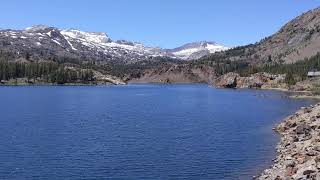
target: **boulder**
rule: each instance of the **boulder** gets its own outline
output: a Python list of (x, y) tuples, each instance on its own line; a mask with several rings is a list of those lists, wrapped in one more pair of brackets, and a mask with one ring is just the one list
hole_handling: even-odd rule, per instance
[(308, 169), (304, 171), (303, 174), (304, 175), (308, 175), (316, 172), (316, 170), (312, 169)]
[(310, 179), (310, 177), (312, 174), (317, 172), (317, 168), (315, 166), (311, 165), (307, 166), (301, 167), (300, 168), (297, 172), (293, 177), (295, 178), (293, 179)]
[(309, 134), (310, 130), (311, 132), (311, 127), (308, 125), (304, 123), (305, 124), (298, 125), (295, 130), (296, 134), (300, 135), (301, 134)]
[(286, 168), (286, 176), (290, 176), (289, 177), (293, 175), (297, 172), (297, 168), (289, 166), (289, 167)]

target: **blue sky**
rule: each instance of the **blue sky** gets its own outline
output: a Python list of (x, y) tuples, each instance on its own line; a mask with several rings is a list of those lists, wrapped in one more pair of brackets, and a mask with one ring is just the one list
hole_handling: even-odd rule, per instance
[(285, 23), (304, 12), (320, 6), (320, 0), (266, 0), (262, 1), (258, 0), (207, 0), (56, 0), (52, 1), (38, 0), (30, 0), (26, 1), (20, 0), (1, 1), (0, 22), (0, 28), (16, 28), (21, 29), (36, 24), (45, 24), (61, 28), (76, 28), (87, 31), (97, 31), (106, 32), (113, 40), (123, 39), (142, 42), (148, 45), (170, 48), (178, 46), (188, 42), (198, 41), (202, 40), (215, 41), (230, 46), (242, 45), (255, 42), (275, 32)]

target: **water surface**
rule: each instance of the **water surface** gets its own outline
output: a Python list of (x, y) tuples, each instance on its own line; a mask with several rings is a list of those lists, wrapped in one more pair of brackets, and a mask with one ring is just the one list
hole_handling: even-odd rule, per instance
[(110, 179), (237, 179), (249, 179), (268, 166), (275, 155), (275, 146), (279, 139), (276, 134), (272, 131), (272, 127), (300, 107), (311, 103), (310, 101), (289, 99), (281, 92), (254, 90), (232, 90), (214, 89), (204, 85), (127, 85), (129, 86), (73, 87), (0, 87), (0, 179)]

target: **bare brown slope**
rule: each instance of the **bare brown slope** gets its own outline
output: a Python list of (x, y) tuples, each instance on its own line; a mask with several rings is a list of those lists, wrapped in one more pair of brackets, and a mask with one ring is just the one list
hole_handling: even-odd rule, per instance
[(268, 60), (271, 55), (271, 60), (275, 60), (277, 61), (281, 60), (287, 63), (292, 63), (316, 55), (316, 53), (320, 51), (320, 8), (317, 8), (306, 13), (296, 18), (288, 23), (283, 27), (274, 35), (262, 41), (258, 44), (257, 49), (257, 55), (261, 56), (262, 60)]
[(144, 72), (139, 78), (135, 78), (130, 80), (129, 83), (210, 83), (217, 77), (213, 68), (211, 67), (201, 65), (199, 66), (191, 66), (187, 64), (186, 64), (181, 65), (161, 66), (158, 67), (146, 70)]

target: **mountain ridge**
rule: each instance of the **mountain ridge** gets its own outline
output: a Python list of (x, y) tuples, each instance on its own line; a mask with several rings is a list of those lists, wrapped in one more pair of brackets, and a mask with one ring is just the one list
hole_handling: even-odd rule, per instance
[[(39, 51), (46, 51), (51, 49), (50, 53), (59, 57), (64, 56), (77, 59), (88, 59), (98, 61), (103, 63), (105, 61), (113, 61), (119, 63), (134, 63), (139, 61), (150, 60), (157, 58), (166, 58), (176, 60), (187, 60), (196, 59), (210, 54), (216, 52), (216, 50), (212, 50), (212, 42), (210, 48), (206, 48), (205, 44), (193, 43), (194, 44), (199, 44), (197, 48), (196, 46), (191, 53), (184, 53), (185, 49), (183, 47), (187, 48), (186, 45), (180, 47), (181, 52), (176, 49), (164, 49), (157, 47), (152, 47), (146, 46), (141, 43), (123, 40), (112, 40), (106, 33), (100, 32), (87, 32), (75, 29), (61, 29), (44, 25), (36, 25), (22, 30), (18, 30), (6, 29), (0, 30), (0, 48), (9, 51), (16, 51), (25, 53), (28, 52), (39, 56)], [(217, 50), (223, 50), (227, 49), (226, 47), (219, 45)]]

